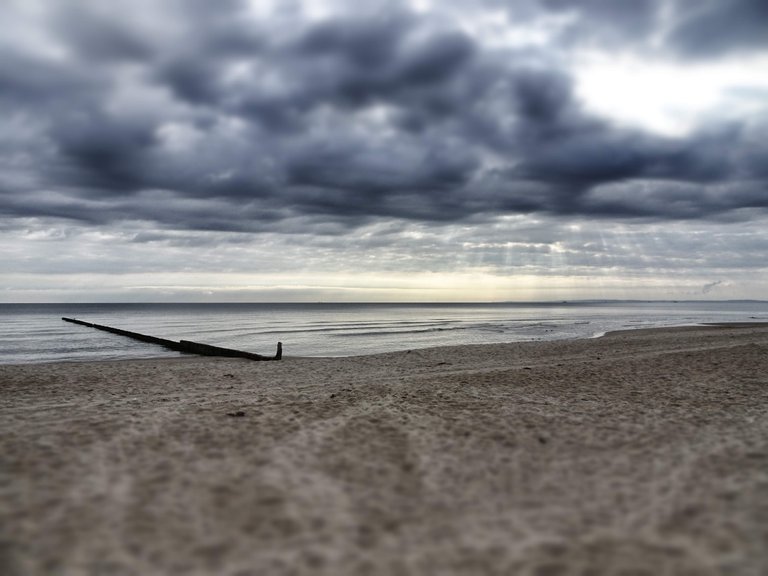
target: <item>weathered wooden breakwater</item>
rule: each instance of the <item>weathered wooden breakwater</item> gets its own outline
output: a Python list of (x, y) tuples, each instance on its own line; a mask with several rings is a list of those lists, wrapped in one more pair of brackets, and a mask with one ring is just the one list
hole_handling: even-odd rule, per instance
[(282, 356), (282, 343), (278, 341), (276, 354), (272, 356), (265, 356), (253, 353), (205, 344), (185, 340), (175, 341), (156, 337), (103, 325), (91, 323), (76, 319), (63, 317), (62, 320), (75, 324), (93, 328), (148, 343), (159, 345), (178, 352), (209, 356), (246, 358), (251, 360), (264, 361), (280, 360)]

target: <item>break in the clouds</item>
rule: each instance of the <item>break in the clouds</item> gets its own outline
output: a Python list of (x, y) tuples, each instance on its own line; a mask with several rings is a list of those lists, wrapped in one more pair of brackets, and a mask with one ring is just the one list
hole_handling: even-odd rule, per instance
[[(561, 298), (575, 282), (578, 296), (601, 296), (587, 289), (597, 276), (624, 287), (630, 277), (661, 284), (661, 292), (609, 292), (605, 295), (675, 297), (698, 288), (704, 294), (760, 297), (761, 255), (768, 246), (762, 227), (768, 211), (768, 12), (763, 0), (645, 0), (633, 2), (556, 0), (408, 2), (292, 1), (139, 1), (125, 5), (83, 0), (50, 2), (7, 0), (1, 9), (4, 33), (0, 41), (0, 204), (9, 299), (33, 291), (71, 285), (77, 274), (144, 275), (146, 285), (231, 289), (259, 283), (257, 275), (269, 275), (269, 286), (349, 286), (350, 264), (367, 274), (373, 289), (394, 274), (432, 273), (445, 278), (492, 276), (513, 292), (515, 278), (559, 278)], [(705, 245), (681, 238), (706, 231), (730, 242), (701, 255)], [(663, 293), (665, 270), (686, 270), (678, 292)], [(515, 293), (478, 293), (478, 298), (515, 298)], [(574, 239), (587, 227), (596, 238), (580, 244)], [(162, 275), (187, 274), (186, 280), (151, 281)], [(472, 280), (454, 296), (471, 300)], [(733, 288), (740, 273), (749, 277), (749, 288)], [(635, 243), (632, 251), (620, 242), (629, 229)], [(81, 255), (56, 256), (56, 244)]]

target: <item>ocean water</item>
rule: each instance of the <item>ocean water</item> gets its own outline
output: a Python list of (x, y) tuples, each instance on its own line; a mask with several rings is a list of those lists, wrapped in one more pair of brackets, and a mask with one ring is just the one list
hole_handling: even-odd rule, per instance
[(90, 328), (62, 322), (64, 316), (174, 340), (184, 339), (269, 355), (274, 354), (277, 341), (283, 342), (284, 356), (345, 356), (449, 345), (596, 337), (613, 330), (686, 325), (714, 322), (768, 322), (768, 302), (742, 301), (714, 302), (608, 302), (456, 304), (0, 304), (0, 364), (168, 357), (179, 357), (180, 353)]

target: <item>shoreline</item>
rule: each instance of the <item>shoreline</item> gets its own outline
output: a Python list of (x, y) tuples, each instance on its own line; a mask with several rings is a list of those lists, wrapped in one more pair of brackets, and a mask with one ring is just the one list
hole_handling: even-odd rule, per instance
[(768, 571), (768, 404), (768, 323), (619, 330), (598, 338), (453, 346), (347, 357), (286, 357), (280, 362), (198, 357), (0, 365), (0, 572), (9, 576), (44, 574), (509, 574), (654, 573), (759, 575)]
[[(522, 344), (546, 344), (552, 342), (572, 342), (597, 340), (619, 334), (629, 334), (637, 332), (662, 331), (678, 331), (682, 332), (704, 328), (719, 329), (744, 329), (768, 327), (768, 322), (762, 321), (753, 322), (729, 322), (684, 324), (673, 326), (633, 328), (620, 330), (613, 330), (587, 337), (567, 338), (548, 340), (520, 340), (498, 343), (460, 344), (407, 349), (385, 352), (343, 356), (294, 356), (290, 354), (284, 355), (281, 361), (292, 360), (362, 358), (374, 356), (397, 354), (419, 351), (446, 348), (455, 348), (485, 346), (502, 346)], [(0, 368), (7, 366), (42, 366), (101, 363), (183, 361), (202, 358), (213, 359), (217, 357), (207, 357), (194, 354), (182, 355), (176, 357), (160, 356), (83, 360), (58, 360), (35, 362), (0, 363)]]

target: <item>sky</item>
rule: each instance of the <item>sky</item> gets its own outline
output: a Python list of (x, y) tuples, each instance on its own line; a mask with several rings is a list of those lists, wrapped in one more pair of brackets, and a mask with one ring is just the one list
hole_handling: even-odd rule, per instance
[(363, 0), (134, 0), (125, 3), (96, 0), (0, 0), (0, 302), (333, 301), (540, 301), (571, 299), (768, 299), (768, 3), (763, 0)]

